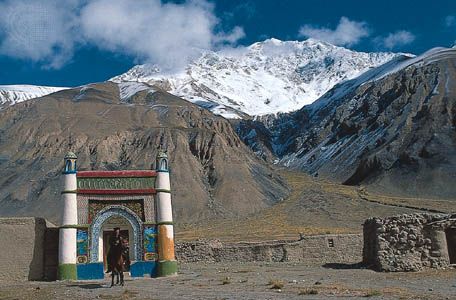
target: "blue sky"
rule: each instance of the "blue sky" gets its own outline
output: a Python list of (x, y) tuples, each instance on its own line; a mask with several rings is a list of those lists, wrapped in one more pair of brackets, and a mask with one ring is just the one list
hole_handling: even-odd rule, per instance
[(182, 66), (203, 49), (218, 49), (226, 47), (240, 47), (272, 37), (284, 40), (302, 40), (312, 37), (360, 51), (397, 51), (418, 54), (437, 46), (452, 46), (456, 38), (456, 0), (417, 1), (317, 0), (252, 0), (248, 1), (230, 0), (211, 1), (201, 0), (185, 1), (127, 0), (0, 0), (0, 84), (30, 84), (60, 86), (75, 86), (104, 80), (124, 72), (137, 63), (155, 63), (171, 70)]

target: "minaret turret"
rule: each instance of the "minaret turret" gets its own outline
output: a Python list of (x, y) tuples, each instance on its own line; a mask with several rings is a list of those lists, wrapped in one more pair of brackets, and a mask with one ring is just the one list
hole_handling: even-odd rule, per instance
[(72, 279), (77, 280), (76, 257), (76, 250), (77, 218), (77, 176), (76, 178), (77, 169), (76, 165), (77, 157), (73, 152), (68, 152), (64, 158), (63, 184), (62, 199), (62, 213), (61, 226), (59, 232), (59, 257), (58, 278), (61, 280)]
[(168, 157), (165, 151), (159, 150), (156, 161), (156, 167), (157, 175), (155, 187), (156, 187), (156, 198), (157, 210), (156, 215), (158, 230), (158, 253), (159, 257), (158, 266), (158, 276), (168, 276), (177, 274), (177, 262), (175, 258), (173, 221), (169, 171)]

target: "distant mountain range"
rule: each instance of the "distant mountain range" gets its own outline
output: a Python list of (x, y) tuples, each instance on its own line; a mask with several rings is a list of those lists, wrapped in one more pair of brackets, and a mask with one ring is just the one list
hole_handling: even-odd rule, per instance
[(411, 58), (397, 57), (382, 66), (370, 70), (354, 79), (340, 83), (313, 103), (293, 113), (281, 115), (269, 122), (245, 122), (237, 127), (243, 129), (240, 134), (244, 141), (258, 152), (270, 151), (270, 156), (277, 157), (280, 164), (290, 168), (304, 170), (315, 176), (322, 176), (342, 183), (354, 185), (367, 184), (375, 186), (384, 192), (422, 197), (456, 198), (456, 189), (453, 183), (456, 178), (456, 95), (456, 48), (435, 48), (417, 57)]
[[(185, 69), (171, 73), (163, 73), (157, 66), (147, 65), (137, 65), (127, 72), (109, 80), (118, 83), (124, 83), (123, 87), (129, 86), (132, 92), (132, 86), (139, 88), (146, 85), (165, 91), (206, 108), (215, 113), (228, 118), (242, 118), (295, 111), (305, 105), (313, 102), (338, 83), (351, 79), (402, 54), (386, 53), (369, 53), (357, 52), (312, 39), (300, 42), (296, 41), (282, 41), (275, 39), (269, 39), (262, 42), (255, 43), (248, 47), (215, 52), (209, 51), (204, 53), (197, 59), (191, 62)], [(17, 103), (21, 101), (46, 95), (63, 88), (24, 86), (0, 86), (0, 106)], [(134, 83), (145, 83), (142, 85), (134, 85)]]
[(164, 90), (228, 118), (239, 118), (295, 111), (305, 105), (313, 102), (338, 83), (353, 78), (370, 69), (378, 66), (403, 54), (385, 53), (366, 53), (353, 51), (312, 39), (301, 42), (295, 41), (282, 41), (275, 39), (269, 39), (262, 42), (255, 43), (248, 47), (228, 51), (206, 52), (180, 72), (163, 74), (158, 67), (149, 65), (138, 65), (125, 73), (109, 80), (116, 82), (142, 82)]
[[(157, 67), (141, 65), (104, 83), (95, 83), (69, 89), (59, 88), (11, 86), (0, 88), (0, 177), (0, 215), (38, 214), (45, 210), (52, 219), (58, 215), (59, 177), (62, 157), (71, 138), (74, 151), (80, 156), (79, 166), (84, 169), (108, 169), (149, 168), (159, 141), (166, 141), (174, 169), (175, 207), (179, 220), (186, 221), (216, 217), (243, 217), (279, 203), (289, 192), (288, 186), (271, 163), (347, 185), (362, 185), (377, 192), (410, 197), (454, 200), (456, 195), (456, 117), (456, 48), (435, 48), (419, 56), (389, 53), (360, 53), (313, 40), (301, 42), (284, 42), (273, 39), (228, 52), (208, 52), (190, 64), (184, 72), (163, 75)], [(25, 98), (47, 93), (51, 94), (24, 102)]]
[[(120, 92), (117, 83), (105, 82), (61, 91), (33, 100), (6, 107), (0, 111), (0, 216), (11, 215), (41, 215), (58, 223), (60, 212), (60, 182), (62, 159), (71, 142), (73, 151), (78, 154), (78, 166), (80, 170), (102, 169), (106, 170), (127, 169), (148, 169), (153, 165), (160, 142), (165, 145), (169, 154), (172, 174), (173, 208), (181, 223), (217, 217), (237, 217), (251, 214), (277, 203), (288, 194), (287, 185), (270, 165), (259, 159), (241, 141), (227, 120), (189, 102), (165, 92), (142, 89), (136, 85), (125, 86), (124, 92)], [(122, 97), (134, 92), (126, 102)]]
[(0, 108), (4, 106), (13, 105), (17, 103), (27, 100), (44, 96), (58, 91), (66, 89), (65, 87), (52, 87), (46, 86), (24, 85), (0, 85)]

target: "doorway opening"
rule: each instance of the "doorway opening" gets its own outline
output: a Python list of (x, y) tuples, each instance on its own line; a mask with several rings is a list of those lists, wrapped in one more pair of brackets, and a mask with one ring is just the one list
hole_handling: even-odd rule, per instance
[(450, 263), (451, 264), (456, 264), (456, 228), (449, 228), (445, 231), (446, 235), (447, 245)]
[[(113, 228), (120, 227), (120, 235), (123, 239), (127, 241), (129, 246), (130, 251), (129, 252), (130, 260), (132, 260), (132, 255), (133, 255), (131, 251), (132, 247), (132, 241), (130, 238), (133, 234), (132, 228), (128, 221), (124, 218), (120, 216), (112, 216), (105, 221), (102, 226), (102, 251), (103, 263), (105, 271), (107, 267), (107, 256), (110, 250), (110, 241), (113, 236)], [(129, 266), (126, 266), (125, 272), (129, 272)]]

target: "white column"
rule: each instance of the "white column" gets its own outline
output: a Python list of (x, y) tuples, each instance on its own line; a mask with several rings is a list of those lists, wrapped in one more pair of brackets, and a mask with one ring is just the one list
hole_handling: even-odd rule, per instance
[(158, 171), (156, 182), (156, 188), (157, 192), (156, 196), (157, 202), (157, 223), (168, 222), (172, 222), (173, 220), (172, 211), (172, 207), (170, 189), (170, 183), (169, 172), (165, 171)]
[(76, 192), (77, 188), (77, 182), (76, 173), (70, 173), (68, 174), (64, 174), (64, 188), (62, 196), (63, 208), (61, 224), (63, 228), (60, 229), (60, 239), (59, 243), (60, 247), (59, 260), (60, 264), (76, 264), (76, 228), (65, 228), (65, 226), (77, 226), (77, 196)]
[(158, 276), (164, 276), (175, 275), (177, 272), (177, 262), (175, 259), (174, 240), (174, 236), (171, 195), (170, 186), (170, 176), (168, 168), (168, 161), (166, 153), (160, 151), (157, 157), (157, 176), (155, 186), (157, 192), (156, 197), (157, 208), (156, 215), (158, 234), (157, 238), (159, 259), (158, 264)]
[(77, 229), (73, 228), (61, 228), (59, 232), (59, 265), (66, 264), (76, 264), (76, 233)]
[(59, 279), (77, 279), (76, 263), (77, 261), (77, 228), (77, 187), (76, 164), (76, 155), (69, 153), (65, 157), (65, 169), (63, 173), (63, 181), (62, 202), (61, 227), (59, 231)]

